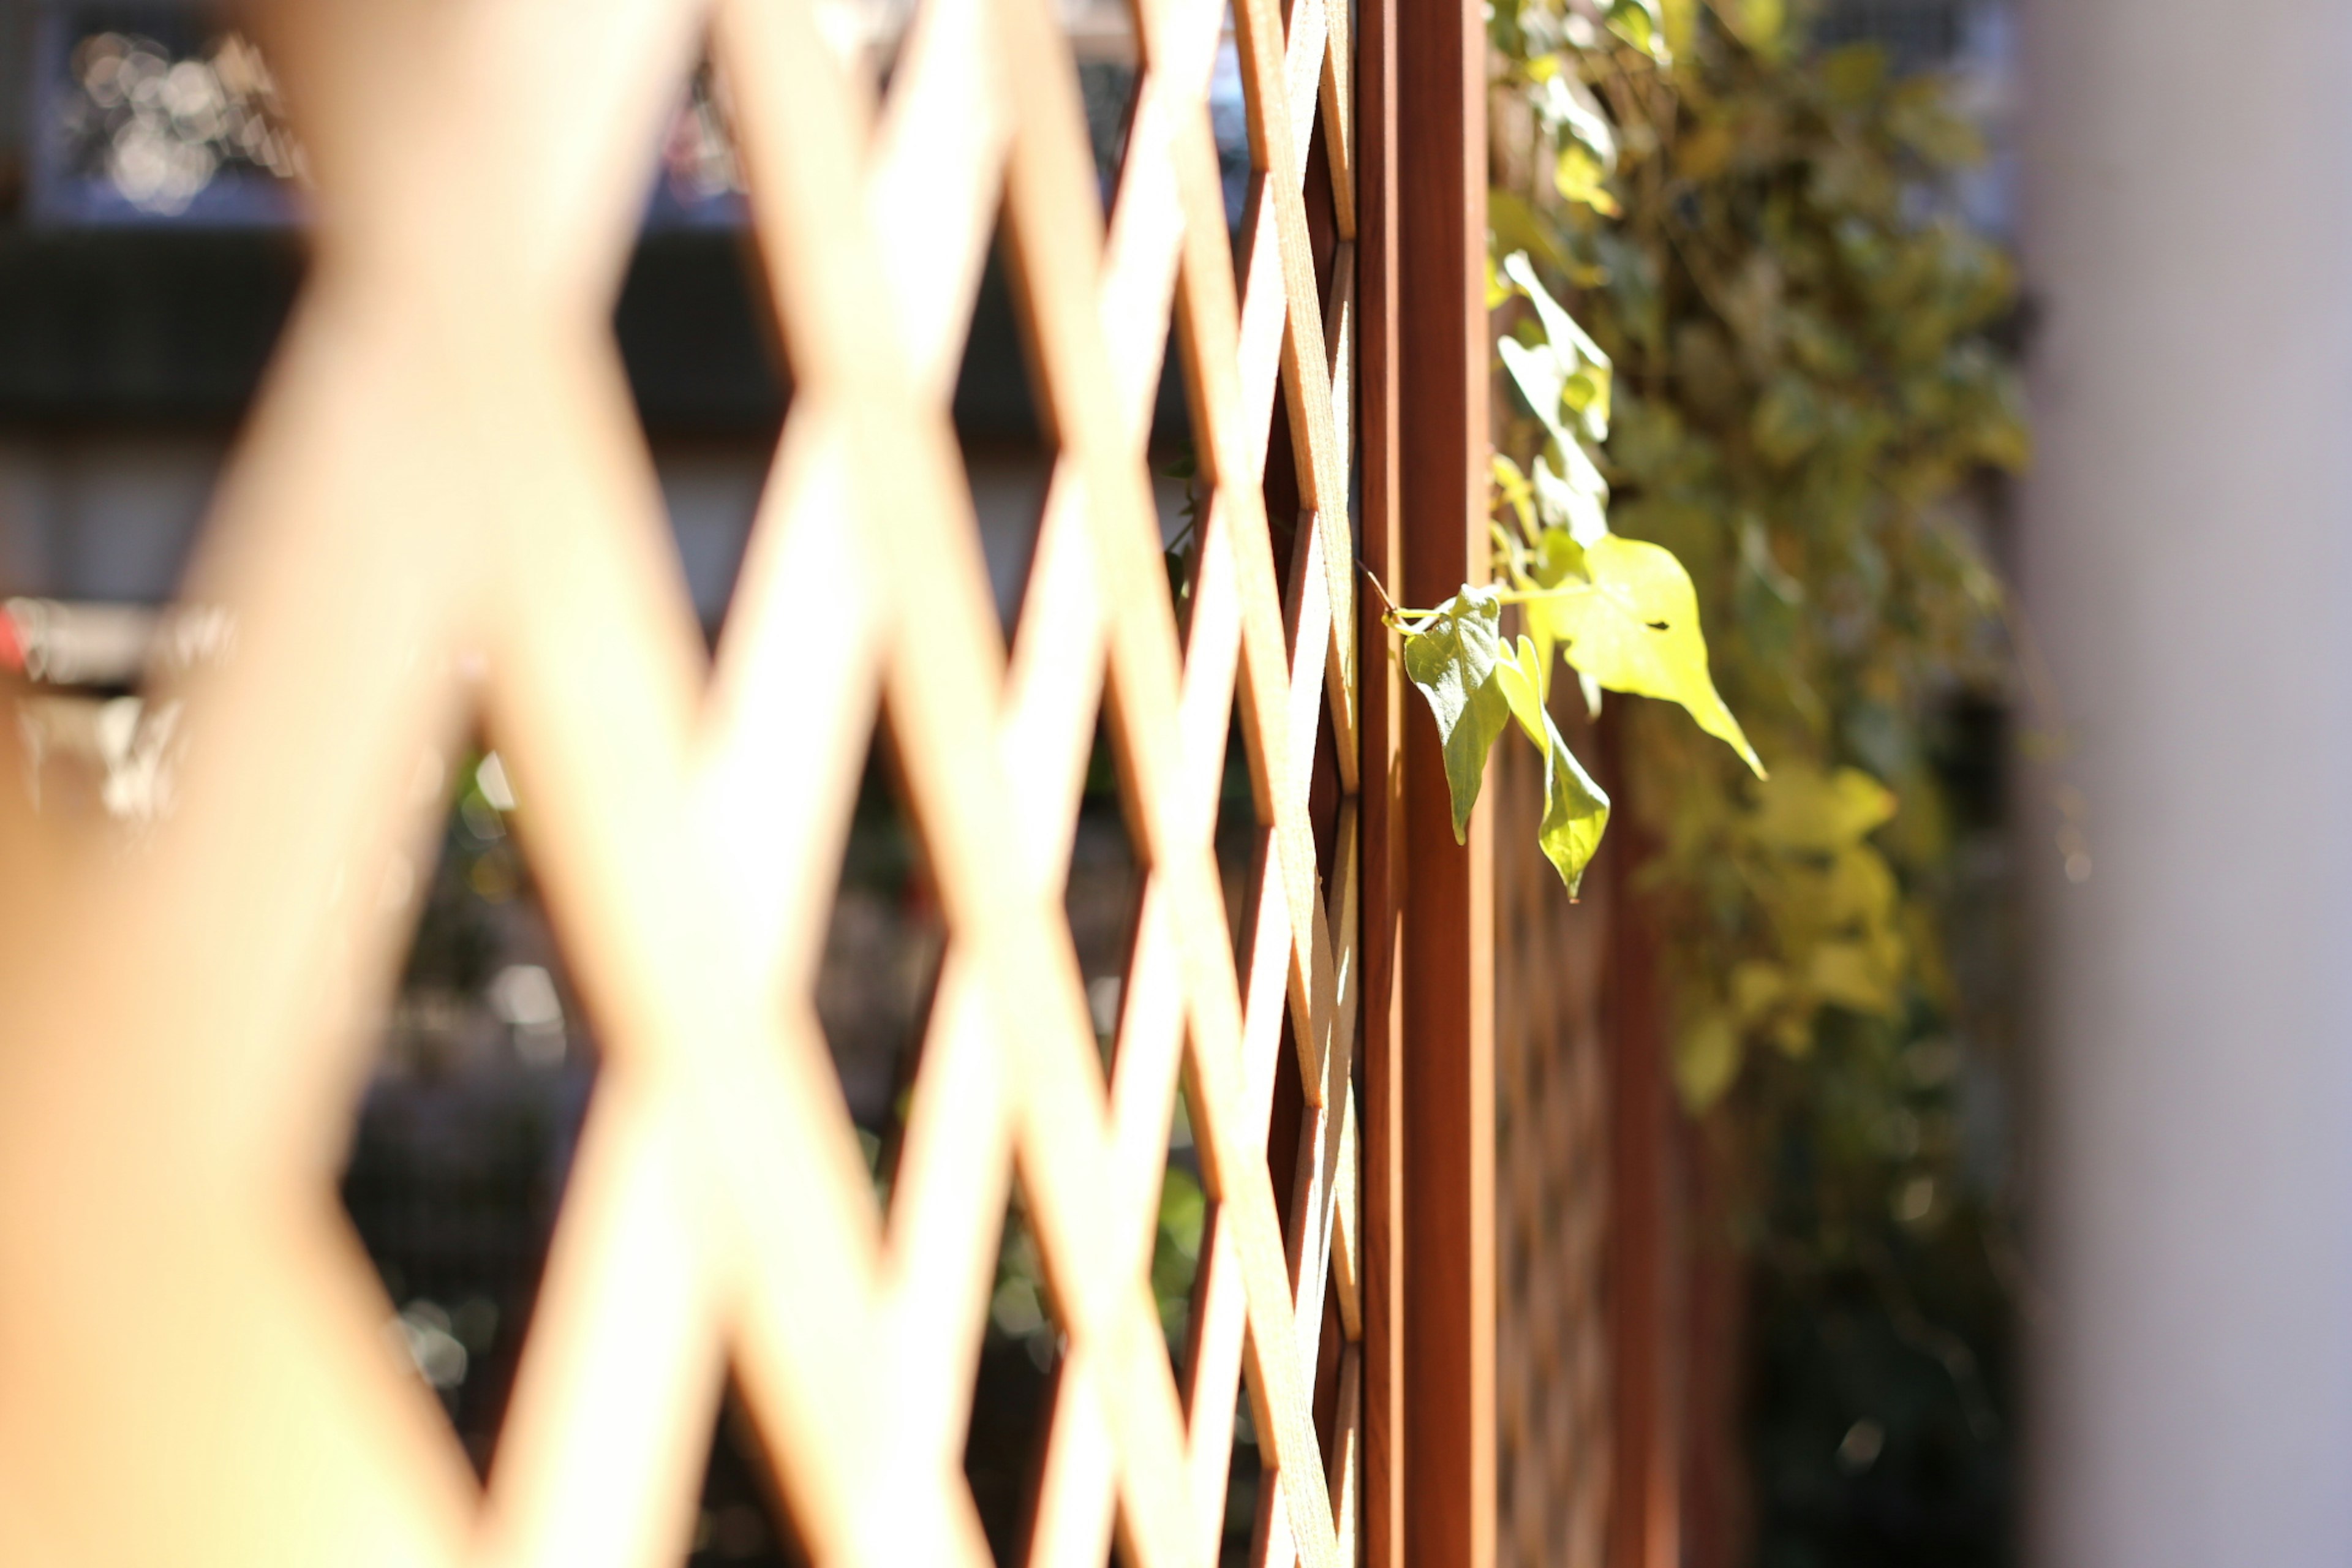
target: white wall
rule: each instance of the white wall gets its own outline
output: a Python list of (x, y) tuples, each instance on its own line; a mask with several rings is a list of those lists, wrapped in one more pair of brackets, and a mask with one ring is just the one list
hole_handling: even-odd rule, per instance
[(2032, 1561), (2051, 1568), (2352, 1565), (2352, 5), (2331, 0), (2026, 0), (2025, 247), (2041, 318), (2033, 386), (2043, 457), (2028, 489), (2022, 563), (2027, 601), (2074, 724), (2072, 776), (2087, 800), (2092, 877), (2077, 887), (2060, 875), (2047, 774), (2022, 775), (2037, 868), (2041, 1058), (2033, 1258), (2049, 1307), (2033, 1333)]

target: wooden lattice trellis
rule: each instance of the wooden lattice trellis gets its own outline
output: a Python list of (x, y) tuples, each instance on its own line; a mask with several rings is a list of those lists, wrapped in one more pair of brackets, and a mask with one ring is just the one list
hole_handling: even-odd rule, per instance
[[(1348, 7), (1241, 0), (1231, 10), (1250, 114), (1254, 197), (1236, 267), (1207, 108), (1222, 0), (1134, 0), (1141, 83), (1107, 232), (1068, 56), (1047, 0), (922, 0), (882, 94), (829, 44), (808, 0), (283, 0), (255, 14), (316, 177), (314, 265), (304, 299), (221, 494), (188, 592), (223, 613), (225, 655), (158, 679), (185, 701), (166, 807), (131, 844), (1, 801), (0, 1065), (0, 1554), (12, 1563), (641, 1563), (680, 1555), (721, 1382), (731, 1366), (807, 1550), (821, 1563), (976, 1563), (988, 1555), (959, 1462), (998, 1232), (1017, 1173), (1067, 1343), (1035, 1510), (1034, 1562), (1205, 1563), (1217, 1555), (1237, 1386), (1246, 1384), (1265, 1465), (1256, 1553), (1323, 1567), (1357, 1557), (1362, 1302), (1351, 1065), (1357, 1031), (1353, 573), (1349, 519), (1354, 208)], [(385, 1304), (333, 1199), (333, 1176), (451, 751), (474, 723), (494, 739), (529, 805), (527, 844), (605, 1055), (494, 1468), (479, 1493), (425, 1390), (384, 1353)], [(759, 243), (793, 373), (794, 396), (721, 647), (708, 668), (605, 321), (665, 117), (705, 42), (730, 85)], [(949, 943), (888, 1215), (877, 1213), (809, 995), (866, 741), (887, 722), (945, 913)], [(1001, 232), (1057, 459), (1016, 640), (998, 630), (947, 405), (985, 253)], [(1147, 884), (1108, 1083), (1058, 899), (1097, 714), (1106, 716)], [(1147, 1277), (1159, 1181), (1181, 1076), (1213, 1199), (1183, 1387), (1171, 1373)], [(1179, 643), (1143, 450), (1172, 319), (1209, 500), (1188, 628)], [(1211, 841), (1230, 721), (1238, 706), (1261, 828), (1250, 952), (1236, 965)], [(1278, 397), (1297, 461), (1296, 547), (1277, 563), (1260, 488)], [(1330, 865), (1320, 872), (1307, 801), (1319, 725), (1332, 732), (1342, 797)], [(1265, 1150), (1278, 1076), (1305, 1100), (1295, 1187), (1275, 1192)], [(1327, 155), (1337, 245), (1318, 267), (1302, 195), (1312, 146)]]
[[(1588, 877), (1581, 904), (1571, 905), (1550, 869), (1533, 857), (1498, 858), (1496, 891), (1497, 1247), (1498, 1562), (1531, 1568), (1598, 1568), (1608, 1560), (1613, 1412), (1605, 1279), (1610, 1240), (1610, 1084), (1601, 1010), (1612, 878)], [(1493, 789), (1499, 837), (1523, 844), (1542, 815), (1542, 776), (1533, 753), (1507, 749), (1496, 762)], [(1560, 707), (1580, 701), (1572, 687), (1563, 687)]]

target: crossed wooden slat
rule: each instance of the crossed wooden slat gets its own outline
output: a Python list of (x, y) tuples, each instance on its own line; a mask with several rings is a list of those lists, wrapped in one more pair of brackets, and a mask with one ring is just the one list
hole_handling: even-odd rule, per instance
[[(887, 101), (830, 52), (801, 0), (467, 3), (285, 3), (260, 16), (320, 181), (315, 278), (220, 504), (194, 589), (230, 612), (235, 653), (188, 679), (191, 737), (173, 814), (136, 847), (83, 842), (0, 807), (0, 850), (34, 897), (5, 912), (11, 976), (0, 1012), (0, 1521), (23, 1560), (625, 1563), (678, 1553), (724, 1366), (732, 1363), (805, 1542), (824, 1563), (980, 1563), (987, 1557), (960, 1462), (999, 1225), (1018, 1173), (1067, 1339), (1031, 1556), (1097, 1563), (1110, 1535), (1142, 1565), (1215, 1560), (1237, 1384), (1245, 1380), (1265, 1460), (1257, 1555), (1318, 1565), (1353, 1560), (1359, 1363), (1342, 1348), (1328, 1454), (1312, 1412), (1328, 1289), (1348, 1342), (1361, 1333), (1354, 1220), (1352, 806), (1326, 889), (1307, 804), (1320, 721), (1354, 789), (1347, 404), (1352, 186), (1345, 11), (1252, 0), (1235, 9), (1256, 170), (1237, 290), (1205, 98), (1222, 19), (1207, 0), (1136, 0), (1142, 85), (1107, 237), (1066, 48), (1042, 0), (928, 0), (901, 48)], [(424, 854), (438, 762), (477, 710), (527, 795), (526, 838), (606, 1051), (487, 1498), (479, 1504), (425, 1395), (384, 1360), (365, 1265), (331, 1207), (336, 1130), (367, 1068), (363, 1020), (387, 983), (404, 918), (396, 872)], [(705, 25), (733, 89), (756, 220), (796, 391), (716, 670), (707, 672), (603, 317), (661, 119)], [(878, 1216), (808, 997), (876, 703), (884, 705), (950, 931), (889, 1215)], [(961, 336), (999, 208), (1058, 456), (1017, 644), (1002, 646), (947, 407)], [(1111, 1082), (1099, 1068), (1060, 897), (1097, 710), (1107, 710), (1147, 879)], [(1194, 608), (1180, 647), (1143, 455), (1171, 312), (1211, 489)], [(1181, 1076), (1213, 1197), (1184, 1389), (1171, 1377), (1147, 1277), (1164, 1142)], [(1236, 973), (1212, 846), (1229, 716), (1239, 707), (1263, 839), (1248, 966)], [(1307, 1110), (1286, 1232), (1263, 1153), (1286, 1018)], [(1279, 578), (1260, 488), (1276, 388), (1288, 409), (1303, 512)], [(1328, 292), (1318, 281), (1301, 191), (1318, 102), (1340, 236)]]

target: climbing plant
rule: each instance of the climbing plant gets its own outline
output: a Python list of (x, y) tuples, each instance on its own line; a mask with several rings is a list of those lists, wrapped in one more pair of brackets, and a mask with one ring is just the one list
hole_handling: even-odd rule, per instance
[[(1546, 806), (1537, 839), (1573, 896), (1605, 830), (1611, 802), (1568, 746), (1547, 707), (1555, 653), (1572, 670), (1596, 710), (1603, 689), (1659, 698), (1680, 704), (1703, 731), (1722, 740), (1760, 779), (1764, 768), (1710, 679), (1696, 592), (1689, 574), (1668, 549), (1608, 531), (1608, 484), (1589, 446), (1609, 436), (1612, 363), (1538, 281), (1523, 253), (1502, 262), (1497, 295), (1517, 294), (1534, 308), (1527, 331), (1497, 342), (1502, 362), (1541, 428), (1528, 468), (1498, 450), (1492, 462), (1504, 514), (1494, 526), (1496, 586), (1469, 586), (1433, 610), (1390, 609), (1387, 618), (1401, 633), (1403, 670), (1427, 700), (1439, 727), (1457, 840), (1465, 835), (1493, 745), (1514, 721), (1543, 757)], [(1500, 629), (1505, 607), (1517, 606), (1524, 629), (1509, 641)]]
[[(1598, 707), (1602, 689), (1677, 699), (1699, 724), (1645, 701), (1618, 716), (1622, 803), (1643, 832), (1632, 890), (1657, 941), (1678, 1089), (1735, 1173), (1733, 1231), (1757, 1259), (1751, 1441), (1771, 1538), (1809, 1561), (1972, 1561), (1971, 1531), (1997, 1539), (2002, 1470), (1995, 1413), (2009, 1283), (2007, 1234), (1960, 1104), (1974, 1025), (1953, 935), (1967, 893), (1957, 847), (1987, 840), (1990, 790), (1951, 764), (1954, 714), (1999, 711), (2015, 655), (2001, 584), (1979, 531), (1988, 477), (2022, 466), (2029, 443), (2002, 332), (2015, 304), (2008, 261), (1958, 216), (1954, 179), (1982, 150), (1941, 80), (1898, 75), (1868, 46), (1815, 54), (1777, 0), (1492, 0), (1491, 294), (1499, 331), (1495, 585), (1406, 625), (1425, 671), (1455, 631), (1517, 603), (1524, 642), (1495, 645), (1496, 667), (1542, 664), (1549, 632)], [(1638, 552), (1678, 598), (1639, 617), (1656, 642), (1688, 628), (1682, 683), (1664, 689), (1585, 666), (1552, 606), (1591, 597), (1613, 552)], [(1453, 754), (1500, 726), (1432, 691)], [(1874, 1529), (1936, 1509), (1935, 1551)]]
[[(1628, 780), (1655, 849), (1642, 879), (1669, 935), (1677, 1080), (1694, 1110), (1718, 1100), (1755, 1047), (1806, 1058), (1829, 1010), (1897, 1023), (1915, 1002), (1946, 1000), (1933, 895), (1947, 841), (1924, 731), (1941, 696), (2000, 682), (2005, 666), (2001, 590), (1961, 499), (1974, 473), (2021, 466), (2028, 448), (2011, 369), (1986, 334), (2012, 300), (2008, 263), (1937, 201), (1951, 173), (1978, 155), (1976, 135), (1932, 79), (1895, 80), (1875, 48), (1850, 47), (1797, 69), (1788, 59), (1778, 4), (1618, 0), (1601, 14), (1531, 0), (1492, 11), (1496, 59), (1490, 299), (1504, 324), (1497, 356), (1515, 401), (1497, 428), (1495, 587), (1468, 589), (1433, 613), (1399, 612), (1405, 668), (1437, 713), (1460, 823), (1477, 790), (1477, 763), (1513, 716), (1554, 764), (1543, 846), (1571, 885), (1598, 842), (1610, 806), (1539, 717), (1549, 653), (1557, 647), (1597, 710), (1604, 689), (1673, 700), (1727, 752), (1646, 704), (1629, 714)], [(1518, 605), (1517, 641), (1501, 633), (1501, 611)]]

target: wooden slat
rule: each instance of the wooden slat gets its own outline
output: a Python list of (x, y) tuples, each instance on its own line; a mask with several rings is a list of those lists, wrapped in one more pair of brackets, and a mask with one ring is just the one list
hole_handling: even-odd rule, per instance
[[(1393, 1377), (1362, 1343), (1393, 1318), (1395, 1247), (1356, 1184), (1398, 1142), (1355, 1120), (1360, 1020), (1385, 1019), (1378, 1106), (1394, 1111), (1394, 1007), (1365, 994), (1361, 912), (1395, 894), (1391, 852), (1360, 853), (1352, 475), (1357, 340), (1355, 82), (1346, 13), (1251, 0), (1238, 19), (1260, 215), (1235, 279), (1207, 100), (1223, 9), (1213, 0), (1134, 0), (1141, 89), (1107, 228), (1067, 47), (1045, 0), (927, 0), (898, 45), (887, 92), (793, 0), (628, 0), (580, 16), (552, 1), (326, 6), (259, 7), (319, 177), (319, 265), (206, 542), (198, 590), (234, 618), (237, 653), (185, 689), (194, 734), (173, 809), (138, 849), (0, 804), (0, 851), (40, 930), (9, 912), (0, 1010), (0, 1527), (9, 1560), (572, 1564), (675, 1561), (688, 1549), (703, 1442), (731, 1371), (801, 1541), (820, 1564), (985, 1563), (989, 1552), (961, 1465), (1003, 1215), (1017, 1180), (1066, 1344), (1034, 1516), (1034, 1561), (1204, 1566), (1218, 1557), (1236, 1401), (1247, 1397), (1264, 1465), (1262, 1545), (1284, 1564), (1356, 1563), (1362, 1497), (1394, 1458)], [(435, 833), (438, 771), (469, 722), (487, 727), (527, 800), (522, 841), (597, 1026), (604, 1075), (579, 1148), (493, 1475), (478, 1495), (424, 1388), (381, 1353), (386, 1304), (327, 1193), (345, 1112), (367, 1071), (362, 1022), (390, 987), (414, 866)], [(730, 96), (764, 272), (795, 393), (715, 664), (706, 659), (607, 322), (663, 121), (705, 29)], [(887, 1215), (878, 1209), (813, 1004), (835, 878), (874, 727), (887, 724), (949, 931)], [(949, 405), (980, 279), (1001, 230), (1055, 461), (1015, 644), (1000, 630)], [(1062, 898), (1097, 724), (1107, 721), (1146, 879), (1110, 1079), (1103, 1079)], [(1182, 1086), (1211, 1200), (1182, 1390), (1164, 1355), (1149, 1274), (1170, 1121)], [(1190, 625), (1179, 639), (1145, 449), (1172, 326), (1209, 489)], [(1246, 952), (1236, 964), (1216, 855), (1220, 792), (1237, 710), (1258, 824)], [(1277, 567), (1264, 471), (1279, 398), (1307, 510)], [(1319, 117), (1332, 172), (1333, 277), (1315, 276), (1305, 162)], [(1307, 1105), (1290, 1189), (1277, 1193), (1265, 1152), (1278, 1088)], [(1312, 802), (1318, 731), (1338, 741), (1337, 821)], [(1312, 1399), (1322, 1365), (1340, 1369), (1334, 1437), (1319, 1436)], [(141, 1507), (90, 1506), (133, 1476)], [(1339, 846), (1325, 887), (1317, 828)]]
[[(1404, 1467), (1412, 1484), (1404, 1536), (1406, 1561), (1490, 1568), (1495, 1551), (1493, 920), (1491, 805), (1473, 814), (1466, 847), (1454, 842), (1435, 731), (1423, 722), (1404, 726), (1402, 973), (1406, 1052), (1402, 1068), (1403, 1243), (1411, 1262), (1404, 1282)], [(1400, 6), (1393, 37), (1401, 62), (1395, 121), (1400, 500), (1402, 514), (1402, 603), (1432, 605), (1487, 575), (1486, 485), (1488, 353), (1482, 283), (1485, 237), (1485, 36), (1479, 15), (1465, 5)]]
[[(1363, 1389), (1363, 1560), (1369, 1568), (1400, 1568), (1405, 1561), (1404, 1345), (1403, 1026), (1401, 910), (1404, 868), (1402, 756), (1403, 686), (1375, 594), (1357, 597), (1361, 677), (1358, 704), (1361, 793), (1362, 1145), (1360, 1253)], [(1398, 0), (1363, 0), (1358, 15), (1362, 48), (1355, 80), (1359, 289), (1352, 407), (1360, 438), (1360, 567), (1394, 603), (1404, 594), (1400, 449), (1399, 325), (1395, 283), (1399, 251), (1396, 129)]]

